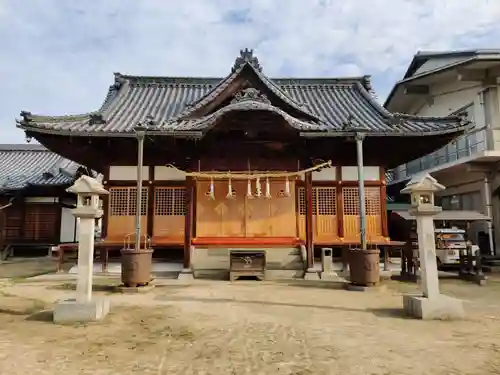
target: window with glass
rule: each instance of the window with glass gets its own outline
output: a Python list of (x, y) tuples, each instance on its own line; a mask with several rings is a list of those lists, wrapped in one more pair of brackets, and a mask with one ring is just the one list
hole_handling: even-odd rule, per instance
[(460, 210), (475, 211), (482, 212), (484, 207), (483, 206), (481, 198), (481, 194), (478, 190), (474, 192), (471, 192), (441, 197), (440, 202), (441, 206), (443, 210)]

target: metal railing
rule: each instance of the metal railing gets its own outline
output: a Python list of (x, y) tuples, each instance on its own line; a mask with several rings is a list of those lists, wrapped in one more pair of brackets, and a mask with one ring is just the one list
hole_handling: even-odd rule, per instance
[[(441, 165), (467, 157), (471, 156), (478, 152), (486, 150), (486, 134), (484, 134), (484, 129), (479, 129), (466, 134), (442, 148), (430, 154), (403, 165), (403, 168), (399, 167), (386, 172), (386, 180), (388, 184), (394, 181), (398, 181), (410, 177), (415, 174), (437, 166)], [(482, 139), (478, 141), (476, 137), (481, 133), (482, 131)], [(466, 143), (463, 145), (463, 140)]]

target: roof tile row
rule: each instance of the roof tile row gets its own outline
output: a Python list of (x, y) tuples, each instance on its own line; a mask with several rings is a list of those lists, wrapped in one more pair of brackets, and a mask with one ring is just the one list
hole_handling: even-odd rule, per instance
[(72, 183), (76, 175), (79, 165), (52, 152), (40, 145), (0, 145), (0, 192), (8, 191), (21, 190), (29, 186), (37, 185), (40, 186), (49, 186), (66, 185)]

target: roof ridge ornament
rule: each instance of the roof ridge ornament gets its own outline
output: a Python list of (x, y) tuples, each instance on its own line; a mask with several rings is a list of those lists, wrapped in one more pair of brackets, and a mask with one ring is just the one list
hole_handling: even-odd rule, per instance
[(94, 112), (89, 115), (89, 125), (99, 125), (107, 123), (103, 117), (102, 113)]
[(271, 103), (267, 96), (263, 94), (258, 90), (254, 88), (247, 88), (240, 91), (235, 94), (233, 100), (232, 98), (231, 104), (247, 101), (257, 101), (265, 104), (269, 104)]
[(257, 57), (253, 55), (253, 49), (251, 49), (245, 48), (244, 50), (240, 50), (240, 56), (236, 58), (235, 62), (231, 71), (233, 73), (239, 69), (241, 69), (244, 65), (248, 63), (249, 64), (255, 69), (259, 72), (262, 72), (262, 68), (259, 62)]
[(20, 116), (24, 119), (21, 121), (26, 123), (31, 122), (31, 120), (30, 116), (32, 116), (32, 113), (28, 111), (23, 110), (20, 112)]
[(392, 115), (393, 116), (389, 117), (389, 121), (388, 121), (390, 125), (396, 127), (405, 125), (404, 124), (404, 120), (401, 115), (402, 114), (396, 113), (392, 113)]
[(342, 122), (342, 130), (347, 131), (353, 129), (357, 128), (356, 127), (354, 122), (355, 122), (354, 116), (351, 114), (349, 114), (346, 119)]

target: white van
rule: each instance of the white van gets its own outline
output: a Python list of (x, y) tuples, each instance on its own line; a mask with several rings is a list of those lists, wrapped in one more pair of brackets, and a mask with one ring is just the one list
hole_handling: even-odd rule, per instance
[[(459, 229), (454, 227), (452, 228), (435, 229), (436, 258), (438, 267), (443, 266), (458, 265), (459, 263), (460, 249), (466, 250), (467, 242), (465, 238), (465, 230)], [(479, 251), (479, 247), (476, 245), (472, 245), (472, 254), (474, 255)], [(418, 248), (416, 251), (416, 258), (418, 258)]]

